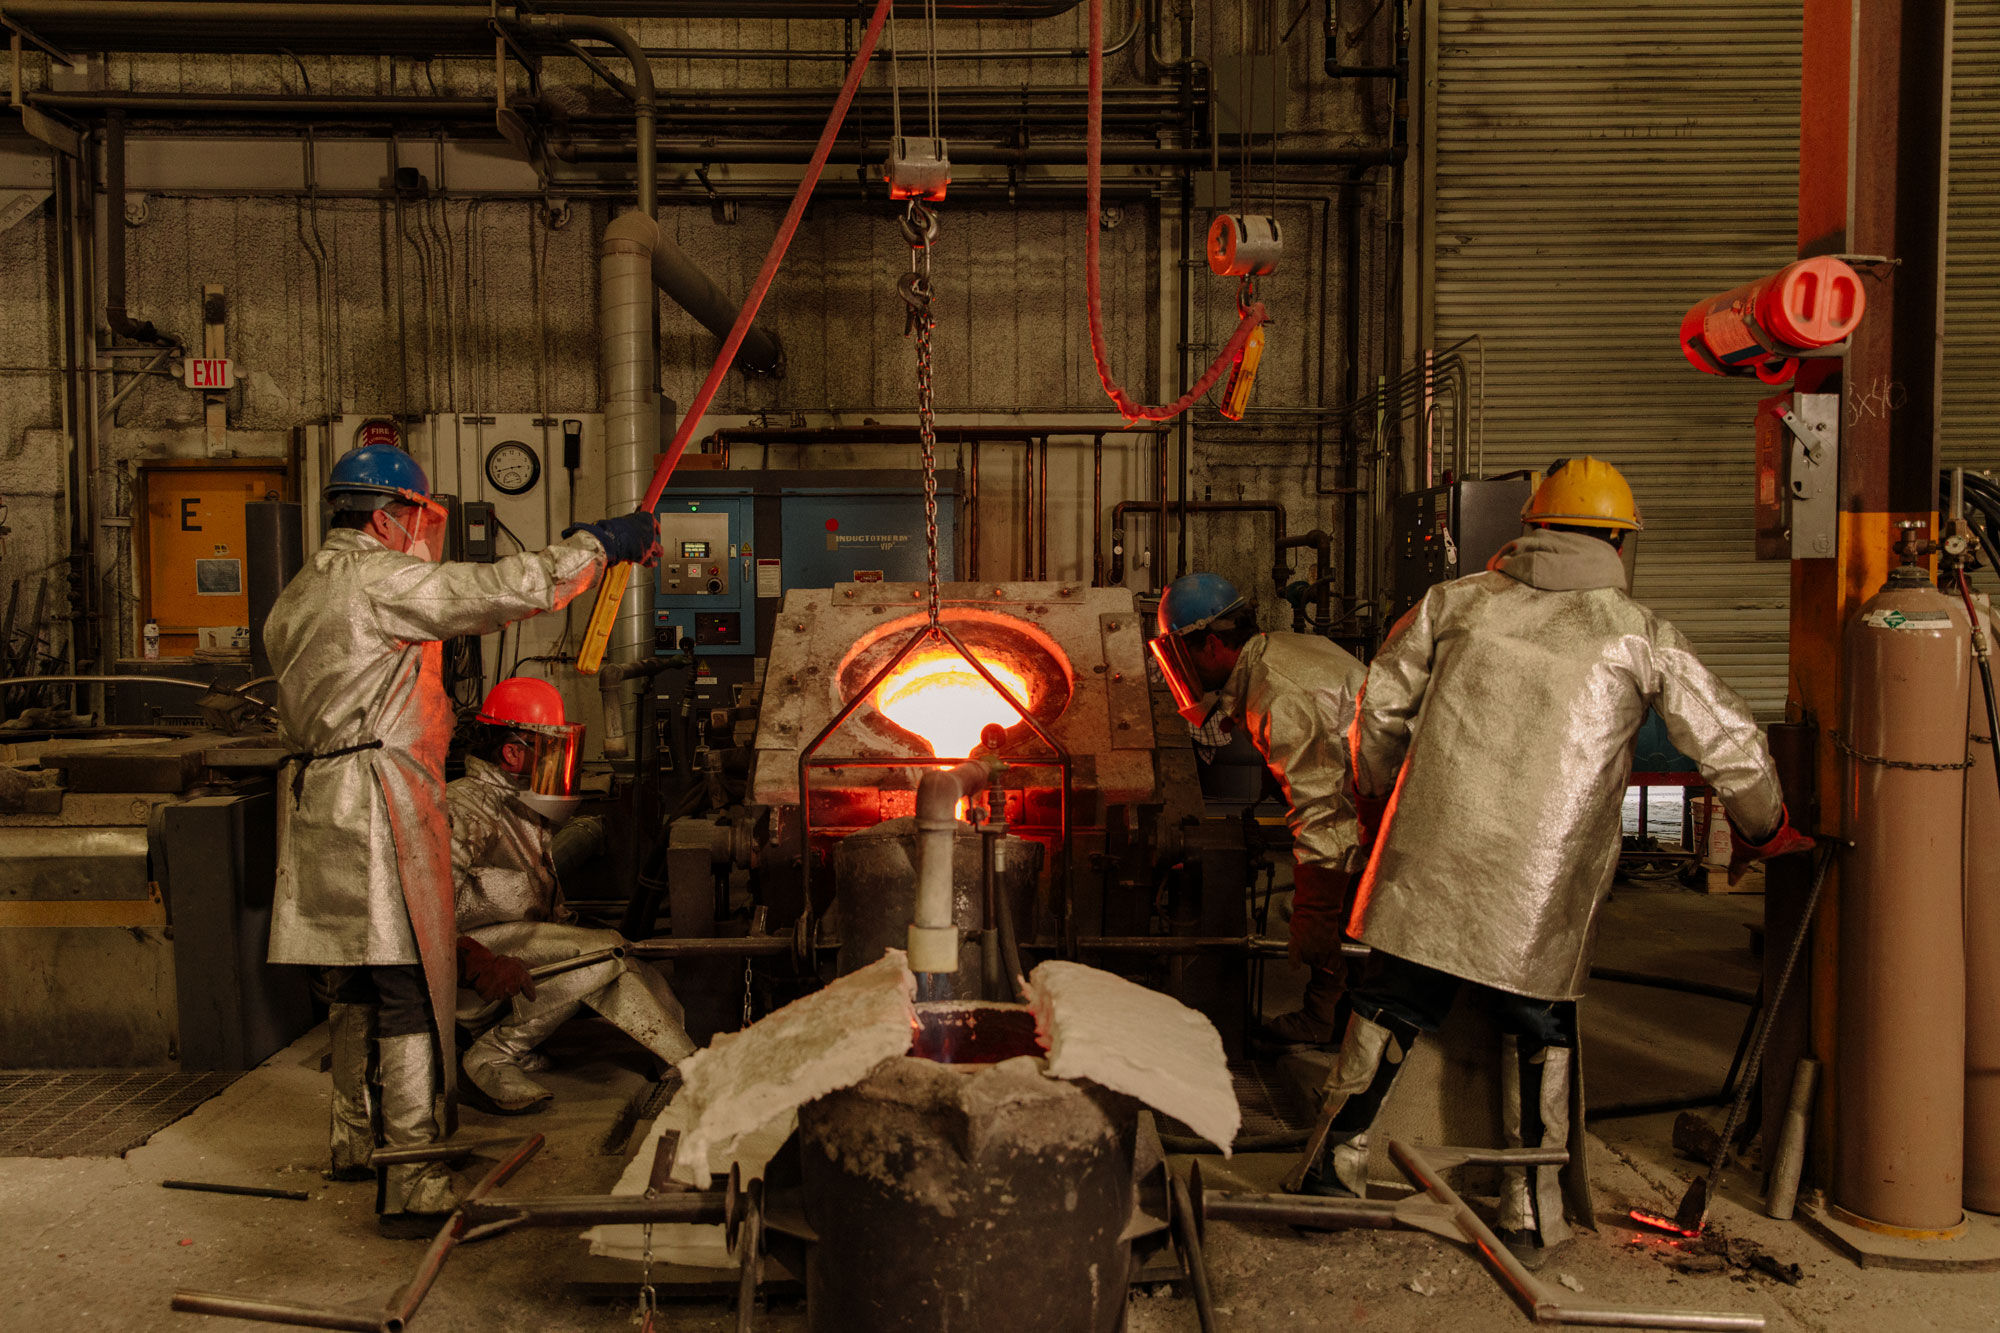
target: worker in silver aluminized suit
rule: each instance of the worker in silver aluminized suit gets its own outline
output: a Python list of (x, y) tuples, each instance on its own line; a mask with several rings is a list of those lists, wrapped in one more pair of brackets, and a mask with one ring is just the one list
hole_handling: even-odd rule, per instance
[[(415, 1146), (441, 1137), (435, 1106), (453, 1068), (453, 1015), (460, 969), (482, 990), (500, 996), (532, 988), (524, 966), (460, 939), (455, 926), (443, 770), (455, 716), (441, 681), (441, 639), (495, 631), (507, 623), (563, 606), (589, 585), (610, 560), (644, 560), (656, 549), (656, 520), (646, 512), (584, 525), (561, 544), (487, 564), (437, 563), (447, 515), (415, 460), (391, 445), (354, 449), (336, 462), (325, 489), (334, 529), (273, 605), (264, 632), (278, 686), (281, 739), (291, 751), (280, 773), (277, 870), (269, 961), (328, 969), (333, 1082), (331, 1174), (344, 1179), (369, 1174), (379, 1112), (381, 1138), (389, 1147)], [(449, 1170), (434, 1163), (388, 1167), (382, 1174), (378, 1210), (385, 1235), (414, 1235), (433, 1229), (453, 1204)], [(367, 1078), (373, 1054), (381, 1105), (373, 1106)]]
[(1285, 793), (1295, 861), (1289, 944), (1292, 959), (1312, 969), (1301, 1009), (1270, 1019), (1259, 1035), (1283, 1045), (1326, 1045), (1337, 1039), (1345, 976), (1340, 953), (1353, 878), (1362, 864), (1345, 736), (1365, 669), (1355, 657), (1323, 637), (1292, 633), (1260, 633), (1255, 626), (1254, 610), (1229, 582), (1214, 574), (1198, 573), (1179, 578), (1163, 593), (1158, 610), (1159, 635), (1149, 643), (1183, 716), (1198, 727), (1215, 714), (1243, 727)]
[[(626, 944), (617, 931), (578, 926), (564, 903), (553, 853), (553, 832), (570, 818), (578, 803), (572, 782), (584, 727), (565, 722), (562, 695), (547, 681), (518, 676), (498, 683), (483, 702), (464, 776), (448, 786), (458, 931), (493, 952), (537, 967)], [(542, 1061), (536, 1048), (585, 1005), (611, 1021), (671, 1067), (696, 1049), (682, 1024), (682, 1008), (662, 977), (645, 961), (617, 956), (541, 979), (536, 994), (497, 999), (461, 987), (458, 1016), (463, 1026), (487, 1028), (467, 1049), (461, 1066), (470, 1089), (501, 1115), (541, 1111), (552, 1095), (529, 1075)]]
[[(1438, 1030), (1461, 990), (1488, 1009), (1503, 1034), (1502, 1119), (1510, 1146), (1571, 1146), (1577, 1002), (1587, 976), (1593, 927), (1615, 874), (1634, 739), (1650, 707), (1660, 713), (1676, 746), (1696, 762), (1725, 805), (1737, 835), (1736, 864), (1811, 848), (1788, 824), (1772, 760), (1746, 704), (1703, 665), (1678, 631), (1627, 595), (1621, 544), (1641, 523), (1628, 484), (1609, 463), (1581, 457), (1555, 463), (1522, 512), (1531, 530), (1496, 554), (1486, 571), (1436, 586), (1396, 625), (1370, 666), (1350, 736), (1365, 839), (1374, 841), (1348, 929), (1375, 951), (1351, 995), (1352, 1013), (1324, 1094), (1333, 1110), (1331, 1163), (1315, 1163), (1305, 1187), (1323, 1193), (1365, 1194), (1369, 1129), (1414, 1041)], [(1565, 1181), (1554, 1166), (1506, 1170), (1498, 1230), (1530, 1264), (1568, 1235), (1564, 1194), (1587, 1212), (1581, 1169)]]

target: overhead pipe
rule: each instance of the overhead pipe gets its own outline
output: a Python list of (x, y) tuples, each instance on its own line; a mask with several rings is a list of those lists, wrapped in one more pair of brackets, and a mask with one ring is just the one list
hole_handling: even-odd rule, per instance
[[(852, 52), (833, 49), (786, 49), (752, 52), (729, 48), (648, 47), (648, 54), (656, 59), (809, 62), (849, 62)], [(1080, 60), (1088, 58), (1088, 47), (943, 48), (934, 53), (938, 61), (1019, 61), (1065, 59)], [(1130, 21), (1123, 36), (1104, 50), (1107, 56), (1122, 52), (1135, 41), (1141, 29), (1144, 0), (1132, 0)], [(589, 3), (589, 12), (616, 17), (613, 4)], [(741, 9), (732, 9), (730, 17), (743, 17)]]
[[(855, 0), (542, 0), (538, 7), (552, 13), (577, 12), (629, 19), (750, 18), (779, 19), (847, 19), (855, 16)], [(1033, 20), (1060, 16), (1075, 9), (1080, 0), (937, 0), (931, 8), (941, 19), (996, 20)], [(898, 0), (896, 12), (914, 20), (924, 18), (925, 6), (918, 0)]]
[(248, 119), (287, 117), (311, 118), (492, 120), (494, 105), (490, 98), (411, 97), (371, 97), (320, 95), (222, 94), (110, 91), (76, 92), (54, 91), (29, 93), (25, 99), (33, 108), (70, 114), (101, 112), (132, 113), (143, 117), (180, 118), (203, 116), (238, 116)]
[(68, 51), (268, 51), (280, 44), (294, 51), (427, 54), (491, 54), (493, 22), (514, 20), (514, 6), (479, 4), (273, 2), (269, 0), (90, 0), (7, 0), (7, 17)]
[(917, 891), (914, 918), (908, 930), (908, 960), (913, 973), (953, 973), (959, 970), (960, 936), (954, 913), (954, 855), (956, 834), (961, 822), (956, 814), (959, 801), (985, 791), (997, 762), (969, 761), (946, 770), (927, 770), (919, 781), (916, 798), (916, 822), (918, 833)]
[[(810, 160), (815, 144), (805, 140), (717, 140), (689, 137), (664, 140), (660, 148), (674, 160), (713, 164), (798, 165)], [(1085, 165), (1085, 146), (1081, 141), (1037, 143), (1019, 146), (954, 142), (950, 150), (954, 164), (1010, 166)], [(1258, 163), (1282, 166), (1381, 166), (1402, 161), (1402, 148), (1289, 146), (1258, 150)], [(1106, 142), (1102, 159), (1108, 165), (1155, 165), (1165, 167), (1207, 167), (1210, 152), (1204, 148), (1166, 147), (1149, 142)], [(550, 150), (563, 161), (582, 162), (620, 161), (630, 156), (630, 147), (614, 140), (551, 140)], [(889, 151), (887, 140), (850, 144), (846, 156), (868, 163), (880, 161)]]
[(560, 14), (532, 14), (521, 16), (520, 25), (526, 31), (562, 40), (589, 38), (611, 45), (627, 59), (632, 71), (631, 97), (634, 105), (637, 143), (639, 210), (649, 219), (657, 219), (657, 94), (650, 63), (644, 51), (632, 34), (620, 25), (597, 18)]

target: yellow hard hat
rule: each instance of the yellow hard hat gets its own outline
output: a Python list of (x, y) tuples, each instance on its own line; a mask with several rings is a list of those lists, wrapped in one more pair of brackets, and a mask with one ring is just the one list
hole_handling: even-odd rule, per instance
[(1635, 531), (1644, 528), (1630, 486), (1620, 472), (1608, 462), (1585, 456), (1555, 461), (1521, 512), (1523, 523), (1544, 523)]

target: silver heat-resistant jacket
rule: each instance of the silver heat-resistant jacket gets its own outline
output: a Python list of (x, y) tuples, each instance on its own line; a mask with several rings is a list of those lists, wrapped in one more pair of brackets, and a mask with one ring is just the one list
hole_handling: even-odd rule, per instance
[(446, 787), (452, 834), (452, 858), (458, 929), (466, 934), (497, 923), (526, 922), (545, 923), (566, 921), (571, 915), (563, 904), (552, 853), (553, 835), (549, 824), (516, 799), (517, 788), (499, 767), (474, 757), (467, 759), (465, 776)]
[(1701, 663), (1680, 632), (1626, 595), (1624, 565), (1609, 544), (1581, 534), (1537, 530), (1508, 545), (1481, 573), (1436, 586), (1397, 624), (1370, 666), (1350, 737), (1358, 785), (1365, 794), (1395, 796), (1357, 895), (1349, 933), (1384, 952), (1479, 983), (1544, 1000), (1575, 999), (1584, 985), (1594, 920), (1615, 874), (1634, 739), (1650, 706), (1661, 714), (1674, 745), (1697, 763), (1740, 829), (1753, 838), (1776, 831), (1783, 805), (1774, 766), (1747, 705)]
[(1323, 637), (1277, 631), (1250, 639), (1219, 695), (1220, 710), (1239, 721), (1283, 789), (1290, 806), (1288, 817), (1296, 860), (1348, 873), (1359, 869), (1361, 859), (1347, 745), (1349, 724), (1366, 669), (1356, 658)]
[(278, 869), (268, 956), (273, 963), (340, 966), (423, 963), (436, 1015), (454, 1012), (456, 968), (453, 887), (443, 771), (455, 717), (441, 680), (441, 639), (494, 632), (506, 624), (563, 606), (589, 586), (605, 563), (602, 547), (585, 533), (539, 552), (510, 556), (490, 564), (426, 562), (393, 550), (358, 530), (336, 528), (274, 603), (264, 631), (278, 686), (281, 741), (294, 753), (318, 755), (379, 740), (382, 746), (310, 763), (294, 800), (295, 763), (279, 773)]

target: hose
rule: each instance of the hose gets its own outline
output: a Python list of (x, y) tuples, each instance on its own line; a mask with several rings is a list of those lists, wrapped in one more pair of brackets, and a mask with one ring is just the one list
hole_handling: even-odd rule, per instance
[(1088, 325), (1093, 359), (1104, 390), (1127, 422), (1171, 420), (1205, 397), (1227, 368), (1238, 362), (1252, 333), (1269, 318), (1262, 302), (1240, 303), (1241, 319), (1231, 338), (1203, 375), (1178, 401), (1162, 407), (1139, 404), (1118, 384), (1110, 371), (1103, 333), (1099, 241), (1101, 215), (1103, 84), (1103, 0), (1089, 0), (1089, 46), (1087, 144), (1086, 294)]
[(1992, 765), (1996, 782), (2000, 784), (2000, 705), (1996, 705), (1996, 699), (1990, 649), (1985, 625), (1972, 600), (1969, 582), (1962, 565), (1956, 572), (1957, 584), (1969, 618), (1989, 723), (1989, 736), (1996, 748), (1995, 761)]

